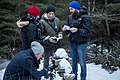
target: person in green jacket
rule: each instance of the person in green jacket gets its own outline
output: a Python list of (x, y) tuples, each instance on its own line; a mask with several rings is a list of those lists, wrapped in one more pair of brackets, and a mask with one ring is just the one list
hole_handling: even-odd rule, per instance
[[(58, 19), (55, 15), (55, 10), (54, 6), (50, 4), (50, 5), (47, 6), (46, 13), (43, 14), (40, 21), (41, 25), (42, 28), (43, 26), (44, 30), (44, 35), (47, 39), (48, 44), (44, 45), (45, 50), (44, 61), (44, 67), (47, 68), (49, 67), (49, 57), (53, 55), (54, 51), (58, 48), (59, 42), (58, 40), (63, 38), (62, 31), (61, 32), (62, 26), (61, 27), (60, 22), (59, 17)], [(48, 76), (44, 77), (47, 78), (48, 78)]]

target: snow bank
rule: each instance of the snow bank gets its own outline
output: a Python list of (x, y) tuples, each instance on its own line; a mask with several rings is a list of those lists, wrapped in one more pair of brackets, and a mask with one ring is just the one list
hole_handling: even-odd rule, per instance
[(56, 50), (55, 55), (56, 57), (63, 58), (68, 58), (68, 55), (65, 49), (64, 48), (60, 48)]
[[(87, 80), (120, 80), (120, 70), (118, 70), (114, 72), (112, 74), (108, 74), (110, 73), (104, 69), (102, 69), (101, 65), (87, 64)], [(80, 67), (79, 68), (80, 70)]]
[(69, 73), (68, 74), (72, 72), (72, 68), (70, 64), (67, 60), (63, 58), (63, 60), (62, 58), (59, 64), (62, 69), (65, 69), (65, 73)]

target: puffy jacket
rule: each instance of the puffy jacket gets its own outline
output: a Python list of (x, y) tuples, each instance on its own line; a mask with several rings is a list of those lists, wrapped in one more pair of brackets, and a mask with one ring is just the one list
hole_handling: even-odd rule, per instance
[[(60, 21), (56, 16), (53, 20), (49, 20), (47, 16), (47, 13), (46, 13), (42, 15), (40, 22), (41, 23), (41, 27), (45, 28), (44, 29), (44, 35), (45, 37), (49, 35), (51, 37), (58, 37), (58, 34), (62, 34), (62, 30), (61, 32), (62, 26), (60, 25)], [(54, 45), (52, 42), (51, 44), (48, 40), (48, 44), (45, 46), (49, 47), (53, 47)]]
[[(30, 45), (32, 41), (37, 40), (40, 41), (41, 43), (44, 43), (42, 42), (42, 35), (41, 34), (45, 31), (42, 32), (42, 29), (40, 25), (39, 20), (35, 20), (33, 16), (31, 16), (30, 15), (26, 17), (24, 17), (21, 19), (21, 21), (28, 21), (29, 23), (21, 27), (21, 35), (22, 35), (22, 50), (26, 50), (27, 49), (30, 48)], [(29, 16), (30, 16), (30, 17)]]
[(38, 30), (36, 25), (32, 23), (28, 23), (30, 24), (27, 26), (23, 26), (25, 27), (21, 28), (22, 40), (22, 49), (25, 50), (31, 47), (30, 46), (30, 45), (32, 41), (37, 40), (38, 40), (38, 31), (36, 30)]
[(44, 69), (40, 71), (37, 71), (37, 68), (34, 66), (36, 62), (36, 59), (34, 54), (32, 50), (30, 49), (26, 49), (28, 50), (23, 50), (16, 54), (12, 61), (8, 64), (7, 68), (6, 68), (3, 80), (32, 80), (32, 79), (36, 80), (40, 80), (41, 77), (45, 75), (46, 75), (46, 70)]
[(91, 33), (91, 23), (92, 25), (90, 17), (86, 14), (88, 12), (85, 13), (84, 11), (85, 14), (81, 14), (74, 16), (73, 15), (75, 14), (70, 14), (67, 21), (67, 25), (71, 27), (72, 29), (72, 27), (76, 27), (78, 29), (77, 32), (73, 33), (72, 33), (69, 31), (67, 31), (67, 34), (71, 42), (75, 43), (79, 43), (77, 44), (81, 43), (85, 43), (89, 41)]

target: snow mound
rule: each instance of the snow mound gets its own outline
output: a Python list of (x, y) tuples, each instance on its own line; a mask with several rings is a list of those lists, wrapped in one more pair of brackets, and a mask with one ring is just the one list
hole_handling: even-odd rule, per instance
[(65, 49), (64, 48), (60, 48), (58, 49), (57, 49), (55, 53), (55, 57), (64, 58), (68, 58), (68, 55)]
[(62, 58), (59, 64), (61, 68), (61, 69), (65, 69), (65, 73), (70, 74), (72, 72), (72, 68), (70, 64), (67, 60), (63, 58), (63, 60)]

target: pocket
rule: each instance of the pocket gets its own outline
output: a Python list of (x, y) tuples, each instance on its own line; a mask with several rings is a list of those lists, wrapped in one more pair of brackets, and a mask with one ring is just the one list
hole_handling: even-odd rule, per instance
[(89, 40), (88, 36), (83, 36), (79, 35), (79, 32), (77, 32), (73, 34), (73, 36), (72, 40), (77, 43), (83, 42), (87, 42)]

